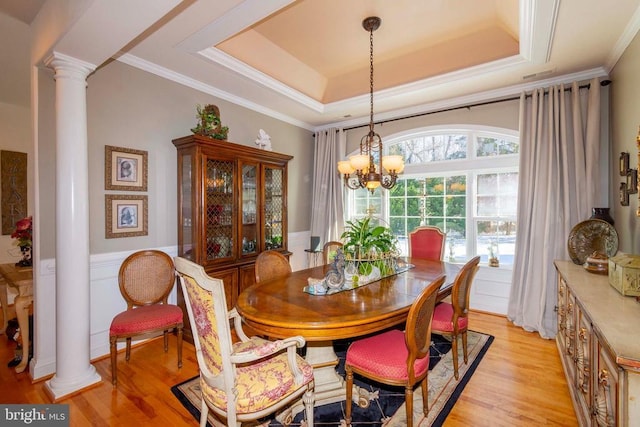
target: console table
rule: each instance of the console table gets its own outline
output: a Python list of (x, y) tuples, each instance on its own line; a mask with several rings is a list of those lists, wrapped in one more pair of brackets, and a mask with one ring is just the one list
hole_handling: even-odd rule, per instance
[(632, 297), (625, 297), (608, 284), (608, 276), (589, 273), (581, 266), (568, 261), (554, 261), (558, 274), (558, 303), (556, 307), (558, 319), (557, 345), (580, 426), (636, 426), (640, 417), (640, 406), (637, 401), (640, 394), (640, 333), (637, 327), (640, 322), (640, 304)]
[(4, 281), (0, 285), (0, 296), (2, 305), (5, 330), (6, 330), (7, 312), (7, 285), (17, 289), (18, 293), (14, 301), (19, 328), (23, 346), (23, 356), (21, 362), (14, 368), (17, 373), (25, 372), (28, 362), (29, 356), (30, 334), (28, 317), (29, 313), (29, 309), (33, 302), (33, 278), (32, 267), (17, 267), (13, 264), (8, 264), (0, 264), (0, 275)]

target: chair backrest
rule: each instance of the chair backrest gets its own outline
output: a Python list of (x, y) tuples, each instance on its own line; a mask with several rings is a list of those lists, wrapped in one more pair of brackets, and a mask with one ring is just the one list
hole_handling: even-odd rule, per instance
[(142, 250), (129, 255), (123, 262), (120, 268), (118, 277), (120, 292), (127, 303), (128, 309), (139, 306), (161, 303), (166, 304), (176, 279), (173, 261), (169, 255), (161, 251), (155, 250)]
[(218, 384), (218, 388), (229, 396), (233, 386), (233, 372), (230, 358), (232, 351), (232, 341), (226, 303), (223, 281), (208, 276), (202, 266), (180, 257), (175, 257), (175, 264), (183, 294), (192, 330), (196, 332), (193, 337), (200, 371), (214, 383)]
[(407, 365), (410, 381), (415, 383), (414, 363), (417, 359), (421, 359), (429, 355), (431, 340), (431, 333), (433, 314), (438, 291), (445, 281), (445, 276), (441, 276), (424, 289), (416, 299), (411, 307), (407, 317), (405, 333), (405, 340), (409, 354), (407, 361)]
[(430, 226), (420, 226), (409, 233), (409, 256), (422, 259), (441, 260), (443, 259), (446, 239), (446, 233), (442, 232), (438, 227)]
[(343, 243), (336, 241), (329, 241), (324, 244), (323, 249), (323, 264), (330, 264), (333, 260), (337, 249), (343, 247)]
[(467, 262), (458, 273), (456, 276), (452, 289), (451, 301), (454, 309), (454, 317), (466, 317), (468, 313), (470, 291), (473, 280), (479, 268), (480, 256), (476, 256)]
[(287, 258), (278, 251), (269, 250), (260, 253), (256, 259), (255, 266), (255, 282), (260, 283), (277, 278), (285, 277), (291, 273), (291, 267)]

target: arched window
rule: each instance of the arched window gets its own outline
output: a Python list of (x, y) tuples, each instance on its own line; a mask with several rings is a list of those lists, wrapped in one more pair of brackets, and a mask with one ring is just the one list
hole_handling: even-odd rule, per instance
[(390, 154), (402, 154), (407, 165), (392, 190), (376, 189), (372, 195), (365, 189), (347, 190), (347, 214), (350, 219), (371, 215), (378, 216), (388, 223), (399, 240), (404, 255), (408, 254), (407, 235), (418, 225), (436, 225), (447, 233), (445, 260), (462, 262), (476, 255), (481, 255), (483, 262), (487, 262), (490, 254), (498, 258), (501, 265), (513, 264), (517, 211), (519, 146), (518, 132), (510, 130), (480, 126), (439, 126), (408, 131), (385, 138), (385, 151)]

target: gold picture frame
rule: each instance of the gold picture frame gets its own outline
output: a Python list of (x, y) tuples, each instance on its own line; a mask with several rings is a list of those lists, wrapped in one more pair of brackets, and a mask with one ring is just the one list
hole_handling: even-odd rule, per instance
[(105, 145), (105, 190), (147, 191), (148, 167), (148, 151)]
[(107, 194), (105, 197), (105, 234), (106, 239), (113, 238), (144, 236), (148, 235), (148, 196), (144, 195), (117, 195)]

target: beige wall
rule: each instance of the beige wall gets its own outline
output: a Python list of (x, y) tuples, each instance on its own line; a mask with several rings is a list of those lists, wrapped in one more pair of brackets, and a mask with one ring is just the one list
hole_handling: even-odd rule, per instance
[(640, 124), (640, 36), (636, 35), (633, 41), (628, 47), (612, 71), (611, 99), (612, 135), (610, 187), (611, 209), (620, 243), (619, 248), (621, 252), (640, 254), (640, 217), (635, 215), (638, 208), (638, 194), (630, 195), (630, 201), (629, 206), (621, 206), (618, 197), (619, 184), (624, 180), (619, 174), (618, 160), (621, 152), (629, 152), (631, 159), (631, 167), (638, 168), (638, 149), (636, 141)]
[[(170, 140), (191, 134), (190, 129), (196, 125), (196, 104), (216, 104), (220, 109), (223, 124), (230, 128), (229, 140), (236, 143), (253, 146), (261, 128), (271, 135), (273, 150), (295, 156), (289, 165), (289, 232), (304, 231), (310, 229), (311, 177), (313, 158), (313, 141), (311, 132), (216, 98), (118, 62), (114, 61), (97, 70), (88, 79), (87, 99), (88, 119), (90, 235), (92, 254), (132, 250), (141, 248), (173, 246), (177, 244), (176, 171), (176, 150)], [(132, 148), (148, 151), (149, 171), (147, 192), (117, 192), (104, 190), (104, 145)], [(149, 235), (142, 237), (105, 239), (105, 194), (146, 194), (149, 198)], [(55, 93), (55, 83), (49, 70), (42, 70), (39, 91), (41, 99), (40, 149), (44, 159), (41, 163), (41, 215), (46, 213), (48, 226), (55, 227), (53, 216), (55, 205), (52, 195), (55, 189), (54, 140), (44, 133), (43, 123), (53, 123), (53, 97)], [(55, 255), (55, 243), (52, 233), (50, 238), (42, 241), (41, 256), (44, 260)]]
[[(376, 125), (375, 130), (384, 140), (388, 136), (407, 130), (429, 126), (444, 125), (475, 125), (492, 126), (514, 130), (518, 131), (519, 100), (513, 100), (475, 107), (458, 109), (444, 112), (425, 115), (402, 120), (388, 122), (381, 125)], [(361, 138), (368, 132), (367, 126), (346, 131), (347, 140), (346, 153), (348, 154), (358, 149)]]

